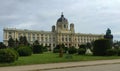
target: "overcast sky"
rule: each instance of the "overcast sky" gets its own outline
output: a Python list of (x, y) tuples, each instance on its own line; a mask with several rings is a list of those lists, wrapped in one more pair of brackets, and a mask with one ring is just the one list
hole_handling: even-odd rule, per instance
[(61, 16), (61, 12), (63, 12), (66, 19), (67, 17), (69, 24), (72, 23), (76, 24), (75, 25), (75, 31), (78, 33), (86, 33), (101, 34), (106, 32), (107, 28), (110, 28), (114, 36), (114, 40), (120, 40), (120, 4), (120, 0), (0, 0), (0, 41), (3, 41), (3, 29), (4, 27), (13, 28), (23, 29), (38, 30), (51, 31), (51, 26), (56, 24), (57, 19)]

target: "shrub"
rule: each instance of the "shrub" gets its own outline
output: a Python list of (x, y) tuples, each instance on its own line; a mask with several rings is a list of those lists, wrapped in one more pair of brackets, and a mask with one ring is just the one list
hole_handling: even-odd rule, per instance
[(60, 49), (60, 48), (56, 46), (56, 47), (53, 48), (53, 53), (59, 53)]
[(5, 44), (2, 42), (0, 42), (0, 49), (2, 49), (6, 48)]
[(79, 56), (80, 55), (84, 55), (86, 51), (87, 50), (83, 48), (79, 48), (78, 51)]
[(111, 47), (110, 41), (107, 39), (99, 39), (94, 42), (93, 55), (101, 56), (105, 56), (106, 54), (107, 49), (110, 49)]
[(87, 49), (85, 48), (87, 48), (85, 44), (81, 44), (80, 46), (79, 44), (79, 48)]
[(23, 47), (19, 47), (17, 50), (20, 56), (28, 56), (32, 55), (32, 51), (30, 47), (24, 46)]
[(118, 51), (118, 56), (120, 56), (120, 49), (116, 50)]
[(60, 51), (60, 49), (54, 48), (53, 49), (53, 53), (59, 53)]
[(18, 60), (19, 56), (19, 54), (15, 49), (11, 48), (11, 49), (16, 55), (15, 54), (15, 59)]
[(107, 49), (106, 54), (108, 56), (112, 56), (117, 55), (117, 50), (115, 49)]
[(43, 47), (43, 52), (47, 52), (48, 50), (47, 46)]
[(34, 45), (32, 51), (33, 49), (33, 52), (34, 54), (43, 53), (44, 47), (41, 45)]
[(76, 48), (72, 46), (73, 47), (68, 48), (68, 53), (70, 54), (74, 54), (78, 51), (77, 50)]
[(67, 53), (68, 49), (68, 47), (64, 47), (63, 50), (64, 53)]
[(68, 48), (66, 47), (62, 44), (63, 45), (58, 45), (54, 48), (53, 49), (53, 53), (59, 53), (60, 52), (60, 48), (62, 48), (64, 54), (65, 53), (68, 51)]
[(8, 63), (16, 61), (18, 58), (18, 54), (15, 50), (7, 48), (8, 49), (0, 49), (0, 62), (7, 63), (8, 61)]

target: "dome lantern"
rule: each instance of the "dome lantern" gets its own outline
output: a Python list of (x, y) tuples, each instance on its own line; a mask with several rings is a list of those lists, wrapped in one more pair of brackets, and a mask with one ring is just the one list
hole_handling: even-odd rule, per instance
[(64, 16), (62, 11), (61, 16), (57, 21), (58, 22), (68, 22), (66, 18)]

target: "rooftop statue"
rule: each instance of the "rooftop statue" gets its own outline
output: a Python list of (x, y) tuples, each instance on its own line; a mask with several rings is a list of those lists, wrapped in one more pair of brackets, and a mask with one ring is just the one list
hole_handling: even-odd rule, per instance
[(106, 32), (106, 35), (111, 35), (111, 30), (108, 28)]
[(111, 34), (111, 30), (108, 28), (106, 32), (106, 35), (104, 35), (104, 38), (111, 39), (113, 39), (113, 35)]

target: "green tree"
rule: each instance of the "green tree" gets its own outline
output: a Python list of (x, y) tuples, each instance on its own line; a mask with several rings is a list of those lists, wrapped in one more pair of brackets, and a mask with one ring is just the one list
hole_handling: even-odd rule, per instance
[(115, 49), (119, 49), (120, 47), (120, 41), (115, 41), (113, 42), (113, 46)]
[(6, 48), (6, 47), (3, 42), (0, 42), (0, 49)]
[(37, 40), (35, 40), (33, 44), (34, 45), (39, 45), (39, 41)]
[(11, 36), (8, 41), (8, 46), (11, 47), (15, 47), (15, 42), (13, 38)]
[(32, 49), (34, 54), (43, 53), (44, 49), (43, 51), (44, 47), (41, 45), (33, 45), (33, 48)]
[(20, 56), (31, 56), (32, 54), (32, 49), (30, 47), (26, 46), (21, 46), (17, 49), (17, 53), (18, 52)]
[(92, 49), (92, 44), (91, 43), (87, 43), (86, 46), (87, 48)]
[(65, 47), (63, 43), (62, 45), (58, 45), (60, 46), (59, 57), (63, 57), (63, 48)]
[(69, 54), (73, 54), (77, 53), (77, 49), (73, 46), (68, 48), (68, 52)]
[(3, 63), (8, 63), (16, 61), (18, 58), (19, 57), (17, 52), (14, 50), (10, 48), (6, 48), (8, 49), (0, 49), (0, 62)]
[(15, 47), (18, 47), (19, 46), (19, 42), (17, 38), (15, 41)]
[(80, 47), (79, 48), (87, 49), (85, 48), (87, 48), (86, 44), (82, 44), (78, 46)]
[(93, 55), (101, 56), (105, 56), (107, 51), (107, 49), (111, 49), (111, 42), (107, 39), (99, 39), (94, 42)]
[(20, 36), (19, 40), (19, 44), (22, 45), (29, 45), (28, 41), (27, 40), (26, 36)]
[(55, 45), (57, 46), (53, 49), (53, 53), (59, 53), (61, 49), (62, 49), (65, 54), (68, 50), (67, 46), (66, 48), (64, 44), (58, 44), (60, 45)]
[(86, 49), (80, 48), (78, 50), (78, 54), (80, 55), (84, 55), (86, 51)]

